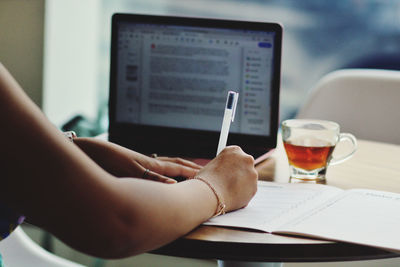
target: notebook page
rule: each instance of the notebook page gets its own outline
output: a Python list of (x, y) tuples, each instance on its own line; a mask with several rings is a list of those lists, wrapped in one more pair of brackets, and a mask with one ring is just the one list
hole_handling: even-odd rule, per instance
[(400, 251), (400, 229), (399, 225), (400, 219), (400, 194), (379, 191), (355, 189), (349, 190), (333, 200), (331, 203), (304, 216), (293, 224), (284, 226), (283, 230), (287, 233), (305, 233), (311, 236), (320, 237), (328, 239), (368, 245)]
[(242, 209), (228, 213), (224, 215), (212, 218), (204, 224), (209, 225), (228, 226), (261, 230), (267, 232), (271, 232), (278, 226), (288, 222), (297, 218), (305, 212), (315, 208), (329, 199), (341, 193), (343, 190), (333, 187), (323, 185), (311, 184), (290, 184), (278, 183), (259, 181), (257, 193), (246, 207)]

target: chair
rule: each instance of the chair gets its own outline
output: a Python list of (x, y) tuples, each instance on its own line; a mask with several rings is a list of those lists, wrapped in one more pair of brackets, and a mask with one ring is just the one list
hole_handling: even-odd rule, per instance
[(297, 118), (310, 118), (331, 120), (339, 123), (341, 127), (341, 131), (353, 133), (357, 138), (390, 143), (400, 144), (400, 71), (369, 69), (344, 69), (332, 72), (323, 77), (312, 90), (308, 99), (298, 112)]
[(42, 267), (46, 266), (57, 267), (84, 267), (84, 266), (70, 261), (57, 256), (48, 252), (38, 245), (27, 236), (21, 227), (17, 227), (8, 237), (0, 242), (0, 253), (2, 256), (6, 267)]

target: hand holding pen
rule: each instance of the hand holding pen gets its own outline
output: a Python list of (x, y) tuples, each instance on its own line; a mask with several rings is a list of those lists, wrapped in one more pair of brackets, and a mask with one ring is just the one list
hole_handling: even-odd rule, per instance
[(218, 206), (215, 214), (219, 214), (219, 209), (221, 202), (223, 205), (223, 211), (229, 211), (245, 207), (257, 191), (257, 183), (258, 175), (254, 167), (254, 158), (246, 153), (238, 146), (230, 146), (225, 149), (231, 123), (234, 119), (239, 94), (229, 90), (226, 103), (217, 152), (217, 157), (208, 163), (205, 167), (200, 170), (196, 176), (201, 178), (202, 180), (206, 180), (206, 184), (211, 187), (217, 196)]
[(228, 136), (231, 122), (233, 123), (236, 110), (237, 103), (238, 101), (239, 93), (233, 91), (229, 91), (228, 94), (225, 108), (223, 120), (221, 130), (218, 146), (217, 153), (217, 155), (226, 147), (227, 141)]

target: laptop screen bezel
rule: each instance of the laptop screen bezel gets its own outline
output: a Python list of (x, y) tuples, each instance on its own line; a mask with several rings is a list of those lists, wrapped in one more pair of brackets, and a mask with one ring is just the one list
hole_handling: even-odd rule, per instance
[(275, 36), (274, 40), (273, 71), (271, 84), (270, 113), (270, 135), (266, 136), (230, 133), (228, 139), (228, 145), (234, 144), (239, 146), (247, 153), (256, 158), (276, 147), (279, 118), (279, 100), (281, 68), (282, 27), (279, 23), (243, 21), (202, 18), (133, 14), (124, 14), (118, 13), (113, 15), (112, 20), (110, 71), (109, 119), (109, 140), (144, 154), (156, 153), (160, 155), (199, 158), (213, 158), (216, 153), (220, 131), (208, 131), (167, 127), (153, 126), (118, 122), (116, 117), (117, 101), (117, 85), (118, 59), (117, 55), (118, 41), (118, 24), (123, 23), (137, 23), (181, 25), (200, 27), (248, 30), (274, 32)]

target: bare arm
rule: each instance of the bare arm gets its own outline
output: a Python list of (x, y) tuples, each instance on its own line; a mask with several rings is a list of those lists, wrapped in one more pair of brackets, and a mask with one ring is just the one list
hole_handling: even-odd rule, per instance
[[(25, 215), (33, 223), (49, 231), (71, 246), (83, 252), (102, 257), (112, 258), (133, 255), (156, 248), (173, 240), (186, 233), (213, 215), (217, 205), (215, 196), (207, 185), (195, 179), (176, 184), (166, 184), (132, 178), (115, 179), (112, 175), (102, 169), (77, 147), (67, 141), (25, 94), (0, 63), (0, 133), (0, 160), (2, 185), (0, 189), (0, 201)], [(256, 191), (257, 174), (253, 166), (253, 158), (243, 153), (239, 147), (229, 147), (197, 174), (211, 182), (222, 195), (229, 211), (245, 206)]]

